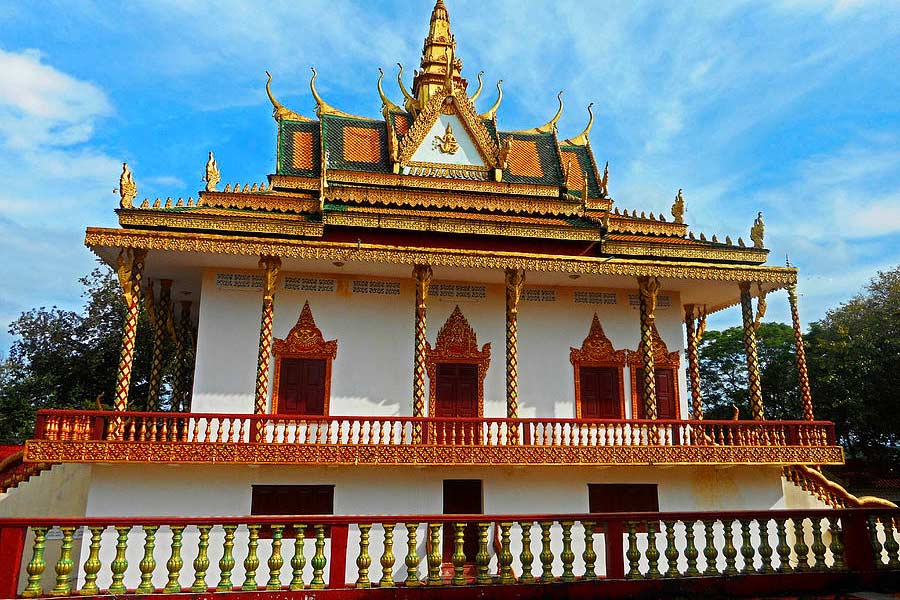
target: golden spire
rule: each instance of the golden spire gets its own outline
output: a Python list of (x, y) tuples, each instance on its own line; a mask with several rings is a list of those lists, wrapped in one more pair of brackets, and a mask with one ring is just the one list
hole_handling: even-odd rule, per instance
[(490, 120), (494, 119), (494, 118), (502, 100), (503, 95), (501, 86), (502, 82), (502, 79), (497, 82), (498, 97), (492, 107), (487, 111), (478, 116), (482, 119), (486, 119)]
[(445, 91), (447, 79), (451, 79), (453, 84), (465, 89), (465, 82), (460, 75), (463, 62), (454, 56), (455, 40), (450, 30), (450, 24), (449, 15), (443, 0), (437, 0), (432, 12), (429, 28), (429, 32), (424, 42), (420, 68), (414, 76), (412, 94), (415, 98), (419, 107), (424, 107), (432, 96), (440, 94)]
[(577, 136), (564, 141), (562, 145), (585, 146), (589, 144), (588, 136), (593, 125), (594, 117), (592, 110), (593, 103), (588, 104), (589, 119), (588, 124), (583, 132)]
[(562, 97), (563, 91), (560, 91), (557, 97), (558, 98), (559, 106), (557, 112), (551, 120), (545, 124), (539, 127), (525, 130), (516, 131), (512, 133), (540, 134), (541, 133), (549, 133), (556, 130), (556, 126), (563, 112), (563, 104)]
[(378, 70), (380, 75), (379, 76), (377, 84), (378, 91), (385, 109), (392, 112), (401, 112), (404, 110), (387, 98), (382, 86), (382, 81), (384, 77), (384, 72), (379, 66)]

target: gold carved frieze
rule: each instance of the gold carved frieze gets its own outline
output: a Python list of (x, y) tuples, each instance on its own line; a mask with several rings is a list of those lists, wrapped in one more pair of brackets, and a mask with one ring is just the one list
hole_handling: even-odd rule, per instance
[(654, 276), (671, 279), (690, 279), (716, 281), (753, 281), (772, 285), (771, 291), (797, 282), (797, 270), (792, 267), (769, 267), (749, 265), (723, 265), (674, 261), (658, 262), (650, 260), (577, 256), (558, 256), (539, 254), (463, 249), (438, 249), (308, 240), (277, 239), (198, 232), (148, 231), (121, 229), (87, 228), (84, 244), (92, 248), (130, 248), (254, 256), (269, 255), (291, 258), (336, 261), (356, 261), (410, 265), (423, 264), (469, 268), (522, 269), (532, 271), (636, 277), (641, 276)]
[(308, 213), (317, 212), (319, 208), (319, 200), (309, 194), (285, 194), (281, 193), (253, 194), (214, 192), (201, 193), (201, 198), (204, 204), (211, 207), (238, 209), (263, 210), (268, 211), (302, 213)]
[(615, 215), (609, 215), (609, 233), (618, 233), (673, 236), (680, 238), (687, 234), (687, 226), (683, 224), (673, 222), (623, 217)]
[(124, 227), (146, 227), (180, 229), (193, 229), (229, 232), (273, 234), (312, 237), (322, 237), (324, 230), (323, 222), (306, 221), (295, 216), (284, 218), (274, 214), (264, 215), (245, 215), (233, 214), (226, 211), (211, 211), (202, 209), (198, 211), (186, 211), (182, 212), (172, 211), (120, 210), (118, 214), (120, 223)]
[(607, 253), (617, 255), (647, 256), (663, 258), (677, 258), (689, 260), (694, 259), (745, 262), (760, 264), (765, 263), (768, 253), (767, 249), (761, 251), (749, 248), (695, 245), (652, 240), (643, 242), (608, 239), (604, 241), (604, 249)]
[(753, 465), (844, 464), (843, 449), (839, 446), (628, 446), (507, 446), (497, 447), (470, 445), (395, 444), (391, 445), (250, 443), (201, 443), (161, 441), (147, 442), (73, 440), (65, 441), (31, 440), (26, 442), (25, 461), (54, 463), (187, 464), (378, 465), (509, 465), (534, 467), (544, 465)]
[(484, 382), (490, 363), (491, 344), (487, 343), (479, 350), (475, 332), (457, 305), (438, 333), (433, 349), (430, 342), (426, 342), (425, 359), (427, 372), (429, 379), (429, 416), (434, 416), (437, 399), (437, 368), (439, 363), (456, 363), (473, 364), (477, 366), (478, 379), (477, 390), (477, 416), (483, 418), (484, 406)]
[[(503, 182), (467, 180), (450, 180), (438, 177), (419, 177), (400, 174), (386, 173), (373, 173), (358, 171), (329, 170), (328, 175), (329, 182), (398, 187), (417, 189), (438, 190), (460, 193), (470, 192), (542, 197), (558, 199), (560, 194), (559, 186), (507, 183)], [(285, 176), (273, 176), (272, 180), (274, 186), (276, 181)], [(576, 203), (580, 209), (581, 205), (580, 201)]]

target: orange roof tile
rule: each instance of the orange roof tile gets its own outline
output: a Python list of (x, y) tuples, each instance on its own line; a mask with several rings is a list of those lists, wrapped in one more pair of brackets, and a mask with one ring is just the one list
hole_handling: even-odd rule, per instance
[(380, 137), (378, 129), (348, 126), (343, 128), (343, 140), (344, 160), (352, 162), (375, 163), (382, 162)]
[(536, 144), (534, 140), (526, 140), (511, 138), (510, 141), (511, 145), (508, 159), (509, 171), (514, 175), (532, 177), (543, 177), (544, 173), (540, 160)]
[(302, 131), (293, 131), (293, 143), (292, 168), (301, 169), (309, 170), (313, 169), (313, 136), (312, 132)]

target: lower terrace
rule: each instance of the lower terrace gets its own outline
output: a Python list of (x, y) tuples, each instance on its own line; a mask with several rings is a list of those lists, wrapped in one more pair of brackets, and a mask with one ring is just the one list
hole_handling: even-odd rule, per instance
[(816, 421), (621, 420), (386, 417), (335, 416), (311, 418), (250, 414), (162, 413), (45, 410), (39, 411), (34, 438), (26, 443), (26, 462), (155, 462), (186, 463), (450, 465), (454, 464), (553, 465), (578, 464), (604, 465), (639, 464), (842, 464), (844, 451), (836, 443), (833, 423)]

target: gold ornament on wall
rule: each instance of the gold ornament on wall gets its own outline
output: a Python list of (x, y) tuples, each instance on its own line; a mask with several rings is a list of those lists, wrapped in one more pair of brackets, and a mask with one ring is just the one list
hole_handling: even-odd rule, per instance
[(453, 133), (451, 124), (448, 122), (445, 132), (443, 136), (434, 136), (433, 144), (433, 148), (439, 151), (443, 154), (448, 154), (453, 155), (458, 151), (459, 146)]

